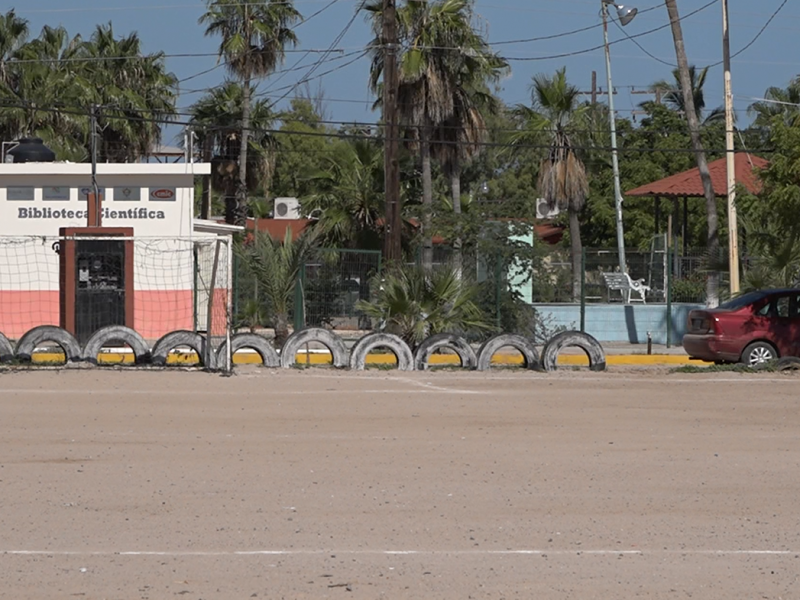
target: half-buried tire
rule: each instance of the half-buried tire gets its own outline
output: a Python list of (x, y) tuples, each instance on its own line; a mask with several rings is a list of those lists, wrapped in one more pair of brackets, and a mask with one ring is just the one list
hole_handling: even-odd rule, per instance
[(385, 348), (394, 353), (397, 359), (397, 369), (401, 371), (412, 371), (414, 368), (414, 358), (408, 344), (396, 335), (384, 333), (372, 333), (360, 338), (351, 351), (350, 358), (350, 368), (353, 370), (364, 370), (366, 367), (366, 359), (368, 354), (372, 351), (378, 348)]
[(332, 355), (332, 365), (336, 368), (346, 368), (348, 364), (348, 351), (342, 339), (337, 335), (325, 329), (319, 328), (308, 328), (292, 333), (284, 344), (280, 356), (280, 364), (282, 368), (290, 368), (294, 366), (297, 352), (305, 345), (311, 343), (318, 343), (327, 347)]
[(465, 339), (454, 334), (446, 333), (440, 333), (429, 337), (423, 341), (414, 353), (414, 362), (416, 370), (423, 371), (429, 369), (429, 361), (431, 356), (438, 350), (445, 348), (449, 348), (456, 352), (460, 360), (462, 367), (468, 369), (475, 369), (477, 364), (477, 357), (475, 352)]
[(591, 335), (575, 331), (567, 331), (558, 334), (548, 341), (542, 352), (542, 368), (548, 372), (557, 370), (557, 360), (560, 353), (565, 347), (577, 347), (582, 349), (586, 354), (589, 360), (589, 367), (591, 371), (606, 371), (606, 356), (600, 343)]
[(99, 360), (97, 358), (99, 353), (105, 345), (115, 342), (119, 343), (123, 343), (130, 347), (134, 355), (135, 364), (139, 365), (144, 364), (150, 361), (150, 350), (144, 338), (137, 332), (127, 327), (118, 325), (111, 325), (100, 329), (92, 335), (83, 348), (82, 357), (84, 361), (97, 365)]
[(207, 369), (212, 370), (216, 369), (216, 354), (212, 351), (208, 353), (209, 358), (207, 365), (206, 343), (206, 338), (201, 335), (191, 331), (180, 330), (168, 333), (158, 340), (152, 349), (151, 358), (153, 364), (157, 366), (166, 366), (169, 353), (177, 347), (186, 346), (192, 349), (198, 354), (201, 364)]
[(489, 339), (480, 347), (477, 357), (477, 370), (482, 371), (491, 369), (491, 359), (497, 351), (504, 347), (511, 347), (516, 349), (522, 354), (526, 369), (533, 370), (540, 370), (539, 355), (533, 343), (528, 339), (522, 336), (514, 334), (499, 334)]
[(14, 354), (14, 350), (12, 345), (8, 339), (4, 334), (0, 333), (0, 363), (4, 362), (8, 362), (13, 360)]
[(68, 332), (60, 327), (48, 325), (42, 325), (34, 328), (24, 334), (16, 346), (15, 353), (16, 358), (21, 361), (30, 362), (35, 349), (43, 342), (49, 341), (54, 342), (62, 348), (66, 356), (67, 363), (80, 361), (82, 352), (79, 344), (75, 338)]
[(775, 365), (776, 370), (781, 372), (790, 371), (800, 371), (800, 358), (796, 357), (784, 357), (779, 359)]
[[(231, 358), (238, 351), (244, 349), (252, 349), (260, 356), (262, 365), (271, 368), (278, 368), (281, 364), (280, 357), (270, 342), (264, 337), (260, 335), (252, 333), (240, 333), (231, 337)], [(227, 359), (227, 340), (222, 343), (217, 352), (217, 365), (224, 365)]]

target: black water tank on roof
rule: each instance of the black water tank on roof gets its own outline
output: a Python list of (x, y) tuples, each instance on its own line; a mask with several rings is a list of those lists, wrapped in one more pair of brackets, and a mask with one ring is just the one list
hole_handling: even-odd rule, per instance
[(39, 162), (54, 162), (56, 157), (54, 152), (45, 146), (42, 139), (38, 138), (21, 138), (17, 146), (8, 151), (8, 155), (12, 156), (14, 163)]

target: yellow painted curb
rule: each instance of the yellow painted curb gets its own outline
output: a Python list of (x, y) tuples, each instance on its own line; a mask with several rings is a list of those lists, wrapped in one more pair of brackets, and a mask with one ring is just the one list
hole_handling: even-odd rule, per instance
[[(606, 355), (606, 361), (609, 366), (676, 366), (702, 363), (690, 360), (686, 355)], [(297, 354), (296, 365), (318, 365), (331, 364), (331, 354), (323, 353)], [(115, 352), (98, 354), (98, 362), (104, 364), (132, 364), (134, 359), (132, 353)], [(173, 353), (168, 356), (167, 363), (171, 365), (196, 365), (198, 361), (196, 353)], [(64, 353), (45, 352), (33, 354), (32, 362), (37, 364), (64, 363)], [(560, 355), (557, 364), (567, 366), (588, 366), (588, 358), (582, 355)], [(254, 352), (240, 352), (234, 355), (234, 364), (261, 364), (260, 356)], [(367, 364), (384, 365), (396, 364), (396, 357), (392, 354), (372, 354), (367, 356)], [(521, 355), (500, 355), (493, 357), (492, 364), (515, 366), (524, 363)], [(431, 365), (452, 366), (460, 364), (457, 355), (433, 355), (430, 359)]]

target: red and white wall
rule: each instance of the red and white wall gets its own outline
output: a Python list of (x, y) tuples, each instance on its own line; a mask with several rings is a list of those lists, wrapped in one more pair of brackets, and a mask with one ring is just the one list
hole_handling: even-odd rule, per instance
[[(194, 329), (196, 318), (205, 327), (209, 289), (216, 237), (215, 233), (195, 231), (194, 222), (194, 178), (210, 173), (210, 165), (201, 163), (160, 164), (137, 163), (133, 164), (101, 164), (97, 166), (97, 180), (103, 199), (103, 226), (130, 227), (134, 229), (134, 328), (148, 340), (177, 329)], [(0, 164), (0, 332), (14, 340), (33, 327), (45, 324), (59, 325), (59, 257), (54, 246), (58, 241), (59, 227), (86, 227), (87, 195), (91, 190), (91, 166), (87, 164), (53, 163)], [(221, 245), (216, 282), (217, 291), (212, 306), (214, 329), (224, 329), (224, 309), (227, 298), (227, 245)]]

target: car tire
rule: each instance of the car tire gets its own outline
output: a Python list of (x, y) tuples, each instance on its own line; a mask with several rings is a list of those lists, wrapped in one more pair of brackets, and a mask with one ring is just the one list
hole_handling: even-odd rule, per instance
[(94, 365), (98, 365), (98, 354), (105, 345), (111, 342), (121, 342), (130, 347), (134, 355), (134, 364), (139, 365), (144, 364), (150, 361), (150, 349), (145, 341), (139, 333), (125, 326), (111, 325), (102, 328), (95, 332), (87, 342), (83, 349), (82, 354), (83, 360)]
[(14, 352), (13, 346), (8, 339), (4, 334), (0, 332), (0, 363), (7, 362), (13, 360)]
[(294, 367), (296, 363), (296, 355), (302, 346), (309, 343), (319, 343), (325, 346), (330, 350), (332, 357), (332, 366), (338, 369), (347, 368), (349, 355), (347, 348), (342, 338), (328, 330), (320, 328), (308, 328), (296, 331), (290, 335), (282, 347), (280, 355), (281, 367), (285, 369)]
[[(269, 368), (278, 368), (281, 366), (280, 359), (278, 354), (270, 342), (264, 337), (260, 335), (252, 333), (240, 333), (231, 337), (231, 359), (238, 350), (245, 349), (251, 349), (257, 352), (260, 357), (263, 366)], [(227, 361), (227, 341), (224, 341), (220, 346), (217, 352), (217, 365), (224, 365)]]
[(444, 348), (448, 348), (454, 350), (459, 358), (460, 362), (462, 368), (473, 369), (476, 367), (477, 361), (476, 353), (464, 338), (450, 333), (440, 333), (429, 337), (421, 343), (414, 353), (415, 369), (421, 371), (429, 370), (429, 361), (432, 354), (438, 350)]
[(216, 354), (212, 348), (207, 357), (206, 345), (207, 341), (205, 337), (192, 331), (180, 330), (166, 334), (156, 342), (152, 350), (151, 357), (153, 365), (163, 367), (167, 365), (168, 355), (174, 349), (180, 346), (186, 346), (192, 349), (197, 353), (201, 364), (206, 370), (216, 370)]
[(750, 367), (755, 367), (762, 364), (778, 360), (779, 356), (775, 347), (767, 342), (760, 341), (749, 344), (745, 349), (742, 354), (740, 361), (743, 364)]
[(602, 345), (591, 335), (577, 331), (565, 331), (556, 335), (547, 342), (542, 352), (541, 363), (544, 370), (548, 372), (556, 371), (558, 355), (566, 347), (577, 347), (583, 350), (588, 357), (590, 370), (594, 372), (606, 371), (606, 357)]
[(391, 351), (395, 356), (397, 360), (397, 371), (414, 371), (414, 357), (407, 343), (402, 339), (396, 335), (376, 332), (367, 335), (359, 339), (351, 350), (350, 357), (350, 369), (356, 371), (362, 371), (366, 369), (366, 359), (368, 354), (373, 350), (377, 348), (385, 348)]
[(540, 357), (532, 341), (520, 335), (514, 334), (498, 334), (483, 343), (477, 354), (477, 371), (487, 371), (491, 369), (491, 360), (495, 353), (502, 348), (508, 346), (514, 348), (520, 352), (524, 359), (525, 368), (529, 370), (533, 370), (537, 371), (541, 370)]
[(15, 351), (16, 359), (22, 362), (31, 362), (33, 353), (38, 345), (43, 342), (48, 341), (54, 342), (62, 348), (65, 354), (67, 363), (80, 361), (82, 352), (79, 344), (73, 335), (60, 327), (47, 325), (43, 325), (34, 328), (24, 334), (18, 342)]

